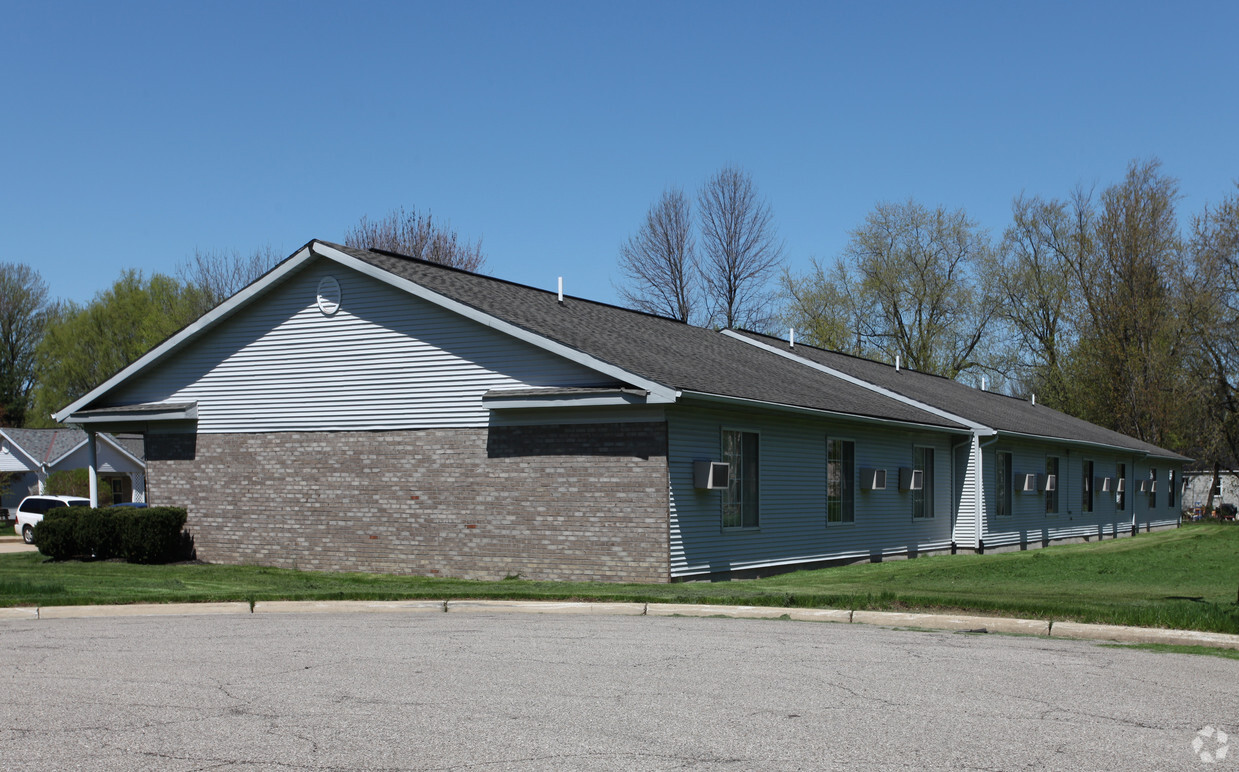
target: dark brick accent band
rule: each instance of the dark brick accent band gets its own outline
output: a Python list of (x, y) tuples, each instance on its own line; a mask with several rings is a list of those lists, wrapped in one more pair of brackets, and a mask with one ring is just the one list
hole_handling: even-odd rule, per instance
[(148, 434), (148, 499), (152, 504), (186, 506), (199, 557), (209, 562), (490, 579), (516, 575), (531, 579), (669, 582), (667, 442), (665, 423), (614, 423), (401, 431), (170, 435)]

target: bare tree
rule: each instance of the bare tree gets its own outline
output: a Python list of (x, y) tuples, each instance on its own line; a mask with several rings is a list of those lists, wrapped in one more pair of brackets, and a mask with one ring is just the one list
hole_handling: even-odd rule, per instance
[(36, 372), (35, 352), (42, 336), (48, 313), (48, 288), (40, 274), (28, 265), (5, 263), (0, 265), (0, 426), (23, 427)]
[(219, 304), (256, 280), (280, 262), (283, 257), (267, 246), (245, 255), (237, 251), (209, 251), (195, 250), (194, 255), (177, 268), (177, 277), (186, 284), (195, 287), (203, 293), (203, 312)]
[(414, 209), (407, 212), (402, 207), (375, 221), (365, 217), (345, 234), (345, 246), (364, 249), (371, 248), (384, 250), (470, 271), (480, 271), (485, 261), (481, 248), (481, 240), (469, 242), (460, 238), (454, 229), (435, 222), (431, 214), (420, 214)]
[(685, 322), (698, 321), (700, 300), (700, 272), (696, 254), (690, 201), (680, 188), (665, 190), (657, 202), (651, 206), (640, 229), (620, 246), (620, 269), (628, 283), (618, 288), (623, 299), (633, 307), (646, 312), (671, 316)]
[(768, 327), (772, 319), (776, 296), (770, 285), (779, 274), (783, 263), (783, 244), (778, 238), (769, 205), (758, 196), (750, 174), (730, 165), (722, 169), (707, 181), (699, 193), (698, 204), (701, 226), (702, 272), (711, 322), (727, 328), (743, 327), (760, 330)]

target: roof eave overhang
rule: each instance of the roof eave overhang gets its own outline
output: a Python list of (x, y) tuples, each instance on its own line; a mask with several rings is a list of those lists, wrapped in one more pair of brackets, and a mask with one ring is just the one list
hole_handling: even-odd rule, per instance
[(683, 400), (753, 407), (804, 415), (813, 415), (860, 422), (877, 425), (928, 430), (970, 436), (975, 433), (971, 428), (964, 426), (953, 427), (905, 420), (886, 418), (779, 403), (703, 392), (682, 391)]
[(602, 392), (575, 394), (539, 394), (524, 392), (505, 394), (501, 391), (493, 391), (483, 395), (482, 401), (483, 407), (490, 410), (531, 409), (587, 407), (611, 407), (649, 404), (645, 392), (636, 393), (625, 389)]
[(1157, 453), (1139, 449), (1104, 443), (1019, 432), (1004, 430), (998, 430), (999, 437), (1011, 437), (1020, 439), (1062, 444), (1097, 449), (1112, 453), (1130, 455), (1145, 458), (1152, 458), (1185, 463), (1193, 460), (1170, 452), (1162, 453)]
[(197, 420), (198, 412), (197, 403), (166, 405), (156, 404), (141, 406), (121, 412), (107, 409), (80, 411), (63, 417), (65, 423), (87, 427), (97, 431), (101, 425), (116, 426), (138, 426), (153, 422), (190, 421)]

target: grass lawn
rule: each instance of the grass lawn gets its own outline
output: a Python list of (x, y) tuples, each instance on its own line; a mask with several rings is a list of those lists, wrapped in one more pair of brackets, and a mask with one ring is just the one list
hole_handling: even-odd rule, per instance
[(574, 599), (880, 609), (952, 610), (1037, 618), (1239, 633), (1239, 525), (1191, 524), (1179, 529), (1121, 539), (986, 556), (940, 556), (797, 572), (764, 579), (658, 585), (513, 581), (486, 582), (355, 573), (320, 573), (246, 566), (191, 565), (143, 566), (112, 562), (49, 562), (39, 553), (0, 554), (0, 606), (155, 602), (439, 598)]

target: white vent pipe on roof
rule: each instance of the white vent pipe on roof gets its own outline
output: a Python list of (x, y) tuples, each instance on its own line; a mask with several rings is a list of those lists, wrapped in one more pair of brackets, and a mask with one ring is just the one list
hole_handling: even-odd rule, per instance
[(900, 372), (900, 355), (897, 354), (895, 358), (895, 368), (896, 372)]
[(795, 332), (794, 327), (789, 329), (789, 347), (794, 349), (795, 343)]
[(987, 378), (983, 375), (981, 378), (980, 388), (983, 392), (987, 390)]
[(558, 279), (558, 303), (562, 305), (564, 303), (563, 284), (563, 278), (561, 275)]

